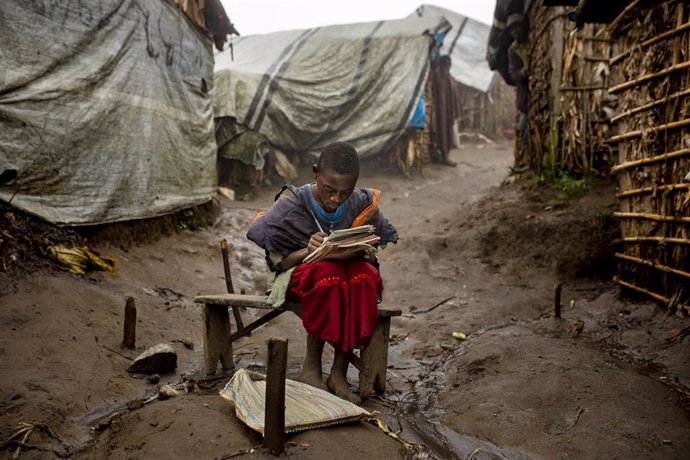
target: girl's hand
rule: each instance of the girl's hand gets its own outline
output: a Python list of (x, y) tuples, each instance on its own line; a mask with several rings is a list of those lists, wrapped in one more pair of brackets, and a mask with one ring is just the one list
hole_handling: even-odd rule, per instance
[(324, 240), (327, 236), (327, 234), (323, 232), (318, 232), (313, 234), (310, 239), (307, 248), (307, 254), (310, 254), (316, 250), (322, 244)]

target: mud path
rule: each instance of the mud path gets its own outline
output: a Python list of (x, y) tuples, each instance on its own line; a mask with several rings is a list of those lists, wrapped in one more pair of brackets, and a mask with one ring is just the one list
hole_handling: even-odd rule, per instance
[[(366, 401), (405, 439), (425, 444), (439, 458), (503, 458), (627, 458), (634, 456), (681, 458), (689, 451), (690, 352), (687, 340), (666, 346), (664, 339), (671, 330), (687, 326), (687, 320), (666, 316), (655, 305), (622, 300), (606, 279), (586, 277), (598, 269), (594, 261), (599, 222), (612, 202), (612, 187), (595, 188), (582, 199), (565, 202), (525, 181), (498, 187), (506, 177), (512, 154), (509, 144), (487, 147), (468, 147), (452, 152), (457, 168), (429, 165), (423, 178), (403, 179), (399, 174), (366, 164), (359, 184), (383, 190), (383, 212), (399, 228), (400, 243), (381, 252), (385, 305), (403, 309), (403, 316), (393, 320), (387, 393), (381, 398)], [(201, 311), (192, 301), (198, 293), (219, 293), (225, 290), (218, 240), (229, 239), (236, 289), (259, 294), (265, 289), (265, 271), (262, 251), (243, 237), (253, 215), (270, 205), (277, 187), (267, 187), (246, 201), (221, 200), (220, 218), (204, 231), (187, 231), (124, 250), (103, 245), (96, 250), (119, 259), (119, 275), (95, 273), (83, 278), (64, 273), (37, 273), (18, 282), (16, 291), (0, 297), (0, 438), (8, 439), (20, 421), (47, 424), (61, 436), (62, 442), (37, 430), (28, 439), (21, 457), (44, 458), (47, 449), (61, 455), (76, 451), (84, 458), (264, 457), (260, 438), (239, 422), (211, 384), (194, 393), (132, 409), (130, 401), (147, 399), (157, 388), (125, 373), (133, 357), (155, 343), (169, 343), (178, 353), (178, 372), (162, 377), (161, 384), (202, 379)], [(402, 445), (371, 425), (358, 423), (290, 435), (287, 455), (300, 458), (404, 458), (408, 454)], [(246, 338), (235, 349), (236, 366), (261, 368), (265, 362), (266, 338), (289, 338), (288, 379), (297, 377), (304, 351), (304, 333), (299, 319), (285, 314)], [(131, 294), (138, 305), (137, 351), (120, 349), (124, 300)], [(563, 319), (553, 319), (553, 286), (563, 282)], [(453, 332), (466, 334), (466, 341), (454, 339)], [(326, 351), (324, 372), (333, 356)], [(245, 322), (258, 313), (249, 311)]]

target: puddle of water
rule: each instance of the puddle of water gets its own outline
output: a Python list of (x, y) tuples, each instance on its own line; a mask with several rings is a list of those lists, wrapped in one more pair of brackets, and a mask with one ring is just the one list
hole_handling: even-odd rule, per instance
[[(401, 430), (399, 434), (406, 441), (424, 446), (434, 458), (453, 460), (465, 460), (469, 458), (477, 460), (528, 460), (532, 457), (514, 448), (502, 448), (491, 443), (471, 436), (460, 434), (440, 422), (431, 420), (440, 417), (440, 414), (422, 410), (417, 399), (408, 403), (404, 402), (405, 410), (397, 419)], [(416, 452), (407, 457), (414, 459), (426, 457), (422, 453)], [(394, 417), (387, 408), (381, 406), (378, 410)]]
[[(452, 357), (452, 353), (437, 358), (433, 363), (422, 363), (417, 361), (416, 369), (409, 369), (409, 372), (418, 376), (414, 393), (401, 397), (398, 403), (402, 410), (398, 419), (401, 431), (400, 436), (413, 443), (421, 444), (427, 448), (434, 457), (441, 459), (464, 460), (470, 458), (477, 460), (498, 459), (523, 460), (534, 458), (515, 448), (503, 448), (486, 441), (470, 436), (460, 434), (440, 422), (443, 413), (435, 408), (438, 391), (445, 381), (445, 366), (446, 360)], [(380, 411), (394, 417), (389, 408), (381, 407)], [(396, 348), (407, 348), (412, 345), (408, 343)], [(412, 458), (419, 458), (413, 454)]]

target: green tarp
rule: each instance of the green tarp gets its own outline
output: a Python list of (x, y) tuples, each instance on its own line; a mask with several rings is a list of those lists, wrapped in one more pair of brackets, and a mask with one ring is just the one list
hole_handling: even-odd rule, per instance
[(229, 49), (216, 55), (213, 101), (215, 118), (230, 117), (241, 125), (267, 137), (272, 144), (284, 151), (318, 153), (326, 145), (336, 140), (351, 142), (362, 157), (385, 152), (408, 126), (423, 89), (429, 66), (429, 55), (436, 34), (451, 27), (443, 17), (423, 17), (358, 24), (340, 25), (243, 37), (235, 41), (232, 53)]
[(216, 149), (210, 92), (212, 88), (213, 58), (210, 39), (197, 30), (172, 2), (161, 0), (101, 0), (97, 2), (57, 2), (45, 0), (13, 0), (0, 2), (0, 170), (17, 170), (17, 180), (0, 186), (0, 200), (9, 201), (16, 207), (55, 223), (73, 225), (94, 224), (156, 216), (208, 201), (214, 193), (216, 184)]

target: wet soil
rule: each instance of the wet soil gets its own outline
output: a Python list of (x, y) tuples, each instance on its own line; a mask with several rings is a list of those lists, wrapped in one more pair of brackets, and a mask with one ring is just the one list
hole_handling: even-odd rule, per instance
[[(617, 231), (610, 218), (615, 206), (615, 184), (597, 181), (583, 197), (567, 198), (529, 176), (507, 177), (512, 155), (509, 144), (466, 146), (452, 152), (457, 168), (431, 165), (410, 180), (379, 163), (366, 163), (359, 184), (383, 190), (382, 210), (398, 228), (401, 240), (381, 252), (385, 306), (403, 309), (403, 316), (393, 319), (386, 394), (364, 402), (406, 441), (425, 445), (411, 450), (370, 423), (358, 422), (289, 435), (285, 456), (297, 458), (466, 458), (474, 453), (474, 458), (686, 458), (690, 448), (690, 338), (666, 343), (672, 331), (689, 326), (688, 319), (668, 315), (657, 304), (624, 296), (611, 283), (611, 240)], [(220, 196), (218, 214), (210, 227), (163, 232), (157, 241), (138, 241), (135, 234), (90, 239), (98, 253), (118, 258), (118, 274), (91, 272), (86, 277), (34, 263), (25, 271), (14, 269), (2, 286), (0, 307), (0, 442), (9, 439), (23, 422), (36, 424), (20, 451), (20, 459), (75, 455), (80, 458), (266, 458), (260, 437), (239, 422), (230, 407), (216, 392), (231, 374), (218, 374), (211, 381), (202, 372), (201, 310), (192, 300), (196, 294), (223, 293), (225, 285), (218, 243), (223, 237), (230, 243), (235, 289), (260, 294), (266, 287), (263, 253), (243, 236), (254, 214), (270, 205), (278, 185), (266, 186), (234, 202)], [(235, 349), (235, 365), (260, 369), (265, 363), (267, 338), (289, 338), (288, 379), (298, 376), (305, 340), (299, 319), (286, 314), (239, 342)], [(178, 372), (163, 376), (157, 385), (127, 374), (126, 369), (141, 351), (158, 343), (168, 343), (178, 352)], [(136, 351), (121, 348), (124, 304), (128, 295), (134, 297), (138, 310)], [(142, 404), (164, 383), (196, 381), (197, 390), (173, 399)], [(554, 319), (554, 285), (562, 284), (562, 318)], [(4, 444), (2, 455), (12, 456), (19, 444)], [(326, 351), (326, 373), (333, 353)], [(465, 341), (453, 337), (454, 331), (466, 335)], [(259, 313), (248, 310), (245, 322)]]

